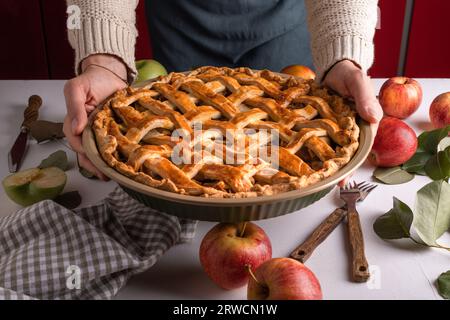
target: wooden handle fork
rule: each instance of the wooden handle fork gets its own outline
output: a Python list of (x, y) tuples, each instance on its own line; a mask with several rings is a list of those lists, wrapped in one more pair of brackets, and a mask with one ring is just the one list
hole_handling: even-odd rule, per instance
[(351, 252), (352, 257), (352, 261), (351, 272), (353, 281), (358, 282), (365, 282), (370, 278), (369, 268), (367, 260), (365, 256), (363, 235), (358, 212), (357, 212), (355, 207), (348, 209), (347, 217), (348, 225), (348, 233)]
[(310, 257), (313, 252), (328, 236), (339, 224), (345, 217), (346, 213), (346, 210), (339, 208), (332, 213), (317, 227), (309, 237), (290, 254), (290, 257), (303, 263)]

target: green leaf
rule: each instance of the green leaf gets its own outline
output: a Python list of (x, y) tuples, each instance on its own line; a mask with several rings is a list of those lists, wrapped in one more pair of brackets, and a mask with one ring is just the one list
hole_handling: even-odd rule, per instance
[[(418, 150), (414, 156), (401, 167), (410, 173), (413, 173), (423, 175), (428, 175), (431, 179), (436, 180), (445, 179), (449, 174), (445, 173), (450, 171), (450, 161), (444, 161), (445, 159), (444, 155), (439, 156), (442, 158), (432, 157), (450, 147), (450, 139), (448, 135), (450, 131), (450, 125), (448, 127), (422, 133), (418, 138)], [(447, 162), (449, 168), (447, 171), (446, 166)], [(440, 161), (442, 165), (439, 164)]]
[(440, 167), (441, 172), (443, 176), (443, 179), (450, 177), (450, 147), (447, 147), (444, 151), (440, 151), (438, 154), (438, 163)]
[(430, 183), (417, 192), (417, 194), (414, 219), (413, 224), (418, 234), (424, 243), (430, 246), (434, 246), (438, 244), (436, 242), (450, 227), (450, 185), (446, 182), (441, 180)]
[(424, 168), (425, 171), (428, 177), (435, 181), (443, 179), (443, 178), (438, 162), (438, 157), (437, 155), (433, 155), (427, 162)]
[(57, 139), (61, 139), (65, 136), (63, 132), (63, 123), (58, 123), (42, 120), (37, 120), (30, 124), (30, 134), (33, 138), (37, 140), (38, 143), (49, 140)]
[(450, 299), (450, 270), (446, 272), (441, 274), (439, 277), (437, 281), (438, 291), (441, 296), (446, 299)]
[(95, 174), (82, 167), (79, 167), (79, 170), (80, 174), (86, 178), (91, 179), (96, 179), (96, 178)]
[(396, 167), (392, 168), (379, 168), (374, 171), (373, 176), (378, 180), (386, 184), (390, 185), (394, 185), (406, 183), (414, 179), (414, 175), (411, 174), (404, 170), (400, 167)]
[(437, 155), (432, 156), (426, 164), (424, 168), (426, 173), (431, 179), (435, 180), (444, 180), (450, 176), (450, 146), (444, 151), (439, 151)]
[(424, 152), (417, 152), (412, 158), (405, 163), (403, 164), (402, 169), (410, 173), (425, 175), (424, 167), (427, 162), (432, 156), (430, 153)]
[(68, 170), (68, 160), (66, 152), (62, 150), (58, 150), (50, 155), (49, 157), (45, 159), (39, 164), (38, 168), (42, 169), (50, 167), (57, 167), (64, 171)]
[(378, 218), (374, 223), (373, 228), (376, 234), (381, 238), (387, 240), (407, 238), (411, 237), (410, 236), (410, 229), (413, 219), (413, 214), (411, 209), (406, 204), (394, 197), (394, 204), (393, 209)]
[(77, 158), (77, 164), (79, 172), (83, 177), (90, 179), (95, 179), (97, 178), (94, 173), (93, 173), (86, 169), (81, 166), (80, 165), (78, 157)]
[(437, 152), (437, 148), (439, 144), (444, 138), (448, 137), (448, 135), (450, 131), (450, 126), (447, 126), (447, 127), (440, 129), (435, 130), (422, 133), (418, 138), (418, 151), (427, 152), (432, 154), (436, 154)]

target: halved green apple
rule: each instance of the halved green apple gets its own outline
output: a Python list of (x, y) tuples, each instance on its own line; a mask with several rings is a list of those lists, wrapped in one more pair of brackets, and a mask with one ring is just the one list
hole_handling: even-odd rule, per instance
[(42, 169), (37, 168), (29, 169), (10, 175), (3, 179), (2, 183), (5, 191), (11, 200), (22, 206), (28, 206), (37, 202), (48, 199), (52, 199), (59, 195), (63, 190), (66, 183), (67, 177), (64, 171), (56, 167), (50, 167)]

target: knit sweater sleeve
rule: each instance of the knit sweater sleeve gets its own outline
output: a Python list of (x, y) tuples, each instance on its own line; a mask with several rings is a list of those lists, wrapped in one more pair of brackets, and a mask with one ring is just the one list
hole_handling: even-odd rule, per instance
[(351, 60), (360, 66), (365, 73), (371, 67), (374, 57), (374, 50), (373, 39), (377, 22), (378, 5), (378, 0), (306, 0), (306, 6), (308, 13), (308, 24), (311, 36), (311, 45), (314, 63), (316, 67), (318, 75), (318, 79), (322, 80), (327, 71), (337, 62), (346, 59)]
[[(137, 32), (135, 25), (136, 19), (135, 11), (137, 6), (138, 0), (67, 0), (69, 17), (68, 24), (68, 38), (71, 45), (75, 51), (75, 70), (77, 74), (80, 72), (80, 63), (87, 57), (93, 54), (111, 54), (121, 58), (126, 65), (131, 79), (135, 77), (136, 71), (134, 60), (135, 47)], [(70, 25), (70, 21), (76, 21)]]

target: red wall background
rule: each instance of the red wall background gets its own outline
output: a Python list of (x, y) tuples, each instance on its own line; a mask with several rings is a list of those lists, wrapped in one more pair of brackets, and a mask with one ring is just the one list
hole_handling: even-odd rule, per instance
[(376, 31), (374, 40), (375, 44), (375, 59), (373, 67), (369, 71), (370, 74), (375, 77), (391, 77), (397, 73), (403, 29), (404, 20), (403, 18), (406, 6), (406, 0), (382, 0), (379, 2), (380, 12), (380, 19), (379, 27)]
[[(66, 79), (73, 76), (73, 52), (67, 41), (66, 28), (66, 6), (64, 0), (1, 0), (0, 5), (0, 35), (3, 45), (3, 49), (0, 53), (0, 79)], [(450, 11), (450, 0), (415, 0), (406, 64), (405, 75), (413, 77), (445, 77), (450, 78), (450, 65), (447, 61), (448, 52), (450, 52), (450, 20), (447, 16)], [(406, 0), (380, 0), (379, 5), (381, 9), (381, 29), (377, 30), (375, 37), (375, 62), (369, 73), (374, 77), (390, 77), (396, 75), (400, 56), (400, 47), (403, 29)], [(144, 1), (140, 1), (137, 13), (137, 22), (139, 33), (136, 51), (136, 59), (151, 58), (151, 50), (144, 9)]]
[(406, 65), (405, 74), (412, 77), (427, 77), (432, 74), (433, 77), (446, 78), (450, 78), (450, 20), (449, 16), (450, 8), (450, 1), (446, 0), (416, 0), (411, 29), (408, 52), (408, 57)]

